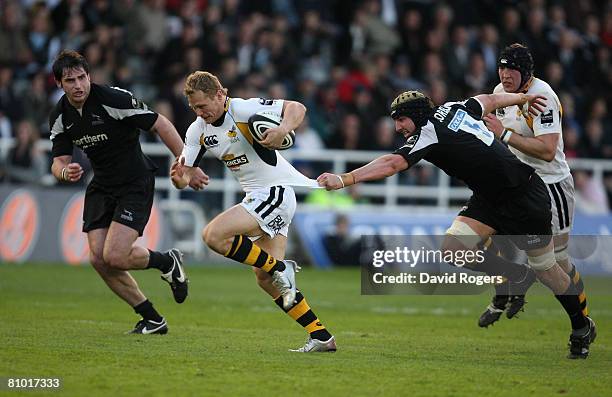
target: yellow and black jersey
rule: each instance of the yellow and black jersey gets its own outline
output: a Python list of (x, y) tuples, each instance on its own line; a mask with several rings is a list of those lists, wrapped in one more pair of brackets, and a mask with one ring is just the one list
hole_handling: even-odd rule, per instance
[[(559, 99), (549, 84), (540, 79), (534, 77), (528, 87), (526, 93), (543, 95), (546, 99), (545, 110), (534, 117), (528, 111), (527, 103), (521, 107), (515, 105), (504, 108), (496, 109), (496, 115), (505, 128), (526, 137), (534, 137), (546, 134), (562, 134), (562, 109)], [(570, 175), (570, 170), (563, 151), (564, 146), (562, 137), (560, 135), (554, 159), (550, 162), (530, 156), (512, 147), (509, 148), (521, 161), (533, 167), (546, 184), (552, 184), (562, 181)], [(504, 93), (502, 83), (494, 88), (494, 93)]]
[(214, 124), (208, 124), (199, 116), (188, 128), (185, 139), (185, 144), (182, 155), (185, 159), (185, 165), (193, 167), (198, 166), (200, 160), (206, 151), (210, 152), (231, 170), (245, 192), (249, 192), (259, 189), (278, 185), (318, 187), (317, 182), (306, 177), (298, 171), (276, 151), (267, 149), (254, 140), (249, 131), (247, 122), (250, 116), (261, 111), (265, 111), (281, 115), (284, 101), (255, 98), (248, 99), (234, 98), (228, 98), (224, 115)]

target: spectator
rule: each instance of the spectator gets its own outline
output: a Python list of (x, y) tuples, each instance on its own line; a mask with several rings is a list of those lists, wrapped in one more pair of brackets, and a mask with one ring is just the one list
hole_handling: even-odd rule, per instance
[(362, 149), (362, 135), (361, 124), (359, 116), (353, 113), (347, 113), (342, 119), (341, 123), (331, 137), (327, 145), (328, 147), (333, 149), (356, 150)]
[(474, 52), (470, 56), (468, 69), (464, 77), (464, 82), (469, 96), (476, 95), (485, 91), (491, 84), (491, 82), (486, 72), (486, 68), (484, 60), (480, 53)]
[(349, 221), (346, 215), (338, 214), (335, 219), (334, 224), (334, 229), (326, 234), (323, 238), (323, 243), (330, 259), (334, 265), (341, 266), (359, 266), (360, 248), (360, 238), (351, 236), (349, 230)]
[(451, 42), (446, 51), (445, 50), (444, 62), (446, 66), (450, 80), (455, 84), (459, 84), (463, 83), (465, 73), (470, 62), (470, 47), (468, 33), (466, 27), (460, 25), (453, 28)]
[(35, 127), (45, 135), (49, 135), (48, 126), (48, 115), (52, 107), (48, 97), (46, 86), (47, 73), (39, 72), (32, 77), (30, 87), (23, 93), (23, 106), (25, 118), (34, 123)]
[(24, 10), (19, 7), (19, 1), (7, 1), (0, 5), (0, 63), (7, 64), (12, 62), (22, 65), (27, 63), (31, 58), (31, 53), (22, 31), (25, 25), (26, 21), (24, 14)]
[(386, 24), (381, 15), (381, 5), (379, 0), (366, 0), (363, 7), (365, 12), (364, 31), (367, 48), (366, 53), (371, 54), (392, 54), (400, 44), (400, 39), (399, 35), (396, 31)]
[(42, 152), (37, 148), (36, 143), (40, 137), (34, 123), (28, 120), (22, 120), (17, 124), (16, 139), (15, 145), (9, 152), (6, 169), (9, 181), (17, 183), (40, 183), (42, 175), (44, 175), (47, 162)]
[[(194, 117), (181, 95), (182, 75), (195, 69), (214, 69), (238, 97), (267, 96), (272, 89), (284, 88), (287, 97), (299, 99), (309, 107), (309, 124), (330, 147), (361, 150), (390, 145), (386, 135), (374, 132), (383, 126), (374, 123), (388, 115), (387, 98), (406, 89), (426, 89), (437, 104), (493, 88), (491, 78), (497, 77), (497, 59), (499, 48), (511, 41), (525, 41), (532, 49), (538, 68), (535, 75), (542, 75), (560, 95), (568, 138), (567, 156), (612, 157), (612, 122), (606, 111), (612, 89), (611, 45), (612, 12), (605, 2), (536, 0), (526, 3), (485, 1), (469, 15), (460, 12), (472, 3), (466, 0), (454, 2), (366, 0), (360, 2), (309, 0), (302, 1), (268, 0), (263, 2), (187, 0), (80, 0), (26, 1), (6, 0), (0, 3), (0, 134), (11, 136), (19, 120), (28, 118), (38, 125), (47, 105), (45, 99), (56, 97), (45, 70), (49, 57), (61, 47), (80, 48), (90, 60), (92, 79), (131, 89), (151, 103), (161, 100), (170, 103), (178, 130), (183, 133)], [(408, 177), (410, 183), (423, 183), (433, 178), (427, 174)], [(45, 135), (47, 127), (38, 130)]]
[(475, 46), (475, 50), (482, 54), (485, 63), (485, 67), (489, 78), (491, 80), (497, 77), (497, 62), (499, 50), (499, 42), (497, 29), (491, 24), (487, 23), (481, 27), (479, 34), (480, 38), (479, 43)]
[(604, 185), (599, 181), (592, 177), (588, 172), (581, 170), (573, 172), (575, 185), (576, 211), (589, 214), (606, 214), (609, 210), (608, 201)]
[(16, 94), (13, 82), (13, 70), (9, 64), (0, 64), (0, 113), (4, 114), (8, 119), (14, 123), (21, 119), (24, 113), (23, 104)]
[(387, 117), (382, 117), (375, 123), (374, 136), (374, 141), (369, 150), (391, 151), (402, 145), (402, 140), (400, 135), (396, 133), (393, 121)]

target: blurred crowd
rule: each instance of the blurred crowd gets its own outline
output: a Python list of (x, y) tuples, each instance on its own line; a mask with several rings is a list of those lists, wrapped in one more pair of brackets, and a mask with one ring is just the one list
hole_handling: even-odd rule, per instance
[[(559, 95), (562, 105), (566, 157), (612, 158), (612, 119), (607, 110), (611, 106), (612, 79), (611, 56), (612, 34), (612, 7), (608, 1), (587, 0), (545, 1), (456, 0), (446, 2), (426, 0), (126, 0), (3, 0), (0, 4), (0, 137), (16, 137), (23, 142), (49, 137), (48, 112), (61, 95), (49, 70), (56, 53), (65, 48), (81, 51), (90, 63), (92, 81), (128, 89), (173, 122), (182, 135), (194, 118), (182, 94), (184, 76), (195, 70), (208, 70), (218, 75), (233, 97), (295, 98), (308, 106), (308, 117), (297, 132), (296, 147), (307, 150), (325, 148), (390, 151), (400, 145), (399, 138), (388, 115), (388, 104), (398, 92), (411, 88), (425, 90), (437, 104), (492, 90), (498, 82), (496, 62), (500, 48), (517, 41), (529, 46), (535, 58), (535, 75), (547, 81)], [(20, 166), (37, 164), (36, 153), (15, 148), (4, 162), (17, 158)], [(415, 172), (406, 183), (432, 183), (432, 174)], [(612, 200), (612, 179), (608, 177), (603, 195)]]

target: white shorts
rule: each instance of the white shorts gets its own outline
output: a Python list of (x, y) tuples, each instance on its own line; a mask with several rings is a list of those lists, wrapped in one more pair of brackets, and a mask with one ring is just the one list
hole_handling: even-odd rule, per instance
[(549, 194), (551, 201), (552, 223), (552, 229), (553, 235), (558, 235), (568, 233), (571, 229), (573, 222), (575, 201), (574, 196), (574, 185), (573, 178), (571, 175), (561, 181), (553, 184), (547, 184)]
[(255, 190), (247, 194), (242, 201), (240, 205), (244, 207), (257, 221), (264, 232), (272, 238), (279, 234), (286, 236), (288, 235), (288, 230), (296, 210), (296, 198), (294, 190), (289, 186), (271, 186), (273, 187)]

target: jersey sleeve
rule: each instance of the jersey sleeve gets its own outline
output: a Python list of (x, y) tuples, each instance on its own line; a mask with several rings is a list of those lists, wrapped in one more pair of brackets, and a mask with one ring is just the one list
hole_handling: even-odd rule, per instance
[(197, 167), (199, 164), (202, 157), (206, 151), (204, 144), (199, 141), (204, 136), (204, 132), (198, 124), (198, 119), (191, 124), (186, 133), (185, 142), (181, 156), (185, 158), (185, 165), (191, 167)]
[(397, 149), (394, 153), (403, 156), (408, 163), (409, 167), (411, 167), (425, 157), (435, 146), (438, 142), (434, 127), (429, 123), (421, 129), (420, 133), (409, 137), (404, 145)]
[(158, 117), (158, 114), (152, 110), (144, 103), (130, 92), (126, 90), (116, 87), (108, 87), (100, 86), (99, 94), (102, 105), (110, 117), (123, 122), (127, 124), (131, 127), (137, 128), (148, 131), (152, 128)]
[(470, 115), (474, 118), (478, 120), (481, 120), (484, 115), (483, 113), (484, 111), (484, 107), (479, 100), (474, 97), (472, 97), (463, 102), (463, 105)]
[(281, 116), (285, 100), (277, 99), (253, 98), (244, 100), (239, 98), (233, 98), (232, 101), (231, 108), (234, 117), (237, 122), (247, 122), (250, 116), (261, 111), (266, 111)]
[(533, 118), (533, 122), (532, 129), (535, 136), (554, 133), (562, 133), (561, 122), (562, 112), (561, 107), (556, 97), (548, 92), (543, 92), (540, 94), (546, 97), (545, 104), (546, 105), (545, 109)]
[(73, 151), (73, 146), (72, 141), (63, 124), (62, 115), (58, 104), (51, 113), (49, 117), (49, 128), (51, 132), (50, 138), (52, 142), (52, 157), (57, 157), (67, 155), (72, 155)]
[(447, 102), (442, 106), (449, 107), (458, 107), (465, 110), (471, 117), (477, 120), (481, 120), (484, 115), (484, 107), (479, 100), (474, 97), (472, 97), (464, 101), (454, 102)]

